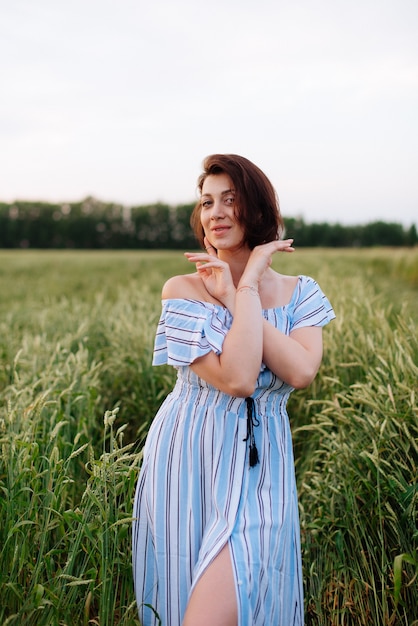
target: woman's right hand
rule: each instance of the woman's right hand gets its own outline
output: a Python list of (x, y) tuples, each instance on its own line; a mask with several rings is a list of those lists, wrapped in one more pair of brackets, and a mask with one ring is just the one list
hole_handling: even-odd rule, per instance
[(230, 269), (229, 264), (219, 259), (214, 248), (209, 243), (205, 238), (206, 253), (184, 253), (187, 259), (196, 265), (196, 269), (209, 294), (216, 299), (226, 307), (232, 310), (235, 296), (235, 288)]

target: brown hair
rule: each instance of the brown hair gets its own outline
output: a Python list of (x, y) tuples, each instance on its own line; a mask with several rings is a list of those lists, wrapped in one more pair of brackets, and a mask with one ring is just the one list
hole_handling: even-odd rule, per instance
[[(197, 185), (200, 193), (205, 180), (209, 175), (226, 174), (230, 177), (234, 185), (236, 202), (235, 207), (237, 219), (244, 230), (244, 241), (251, 249), (260, 244), (279, 239), (284, 230), (284, 223), (280, 211), (278, 198), (274, 188), (264, 173), (255, 165), (244, 157), (232, 154), (216, 154), (206, 157), (203, 163), (203, 173), (199, 176)], [(195, 206), (190, 219), (191, 226), (198, 241), (203, 246), (204, 232), (200, 221), (201, 201), (199, 200)]]

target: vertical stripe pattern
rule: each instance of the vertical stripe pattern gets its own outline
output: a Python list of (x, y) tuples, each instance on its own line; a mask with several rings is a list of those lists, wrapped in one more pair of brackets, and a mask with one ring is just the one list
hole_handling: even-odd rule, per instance
[[(261, 369), (253, 399), (259, 425), (254, 427), (254, 436), (260, 459), (258, 464), (250, 468), (248, 460), (246, 400), (225, 395), (197, 377), (188, 366), (195, 358), (211, 351), (221, 353), (223, 340), (232, 322), (229, 312), (220, 306), (189, 300), (165, 300), (155, 342), (154, 364), (171, 363), (179, 370), (176, 385), (162, 405), (151, 426), (145, 446), (142, 466), (135, 496), (133, 534), (133, 566), (135, 590), (141, 623), (145, 626), (157, 626), (156, 611), (164, 626), (180, 626), (192, 590), (200, 576), (226, 543), (230, 544), (237, 595), (239, 626), (304, 626), (299, 526), (292, 443), (286, 404), (292, 388), (277, 378), (265, 366)], [(335, 317), (331, 306), (314, 280), (300, 276), (289, 306), (263, 311), (265, 318), (288, 335), (293, 328), (309, 325), (323, 325)]]

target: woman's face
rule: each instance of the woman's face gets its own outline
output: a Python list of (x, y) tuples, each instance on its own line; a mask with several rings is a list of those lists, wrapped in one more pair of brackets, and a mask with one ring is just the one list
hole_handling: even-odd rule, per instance
[(206, 237), (213, 246), (219, 250), (226, 250), (243, 247), (244, 232), (236, 217), (235, 192), (234, 186), (229, 176), (224, 173), (207, 176), (202, 186), (201, 199), (201, 211), (200, 215), (201, 221)]

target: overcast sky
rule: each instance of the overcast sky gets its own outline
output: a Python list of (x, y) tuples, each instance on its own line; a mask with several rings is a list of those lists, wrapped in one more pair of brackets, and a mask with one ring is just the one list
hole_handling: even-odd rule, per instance
[(162, 201), (171, 204), (192, 202), (196, 197), (196, 182), (204, 156), (216, 152), (234, 152), (250, 158), (265, 171), (276, 187), (284, 216), (302, 215), (306, 221), (363, 223), (379, 219), (418, 224), (418, 0), (65, 0), (0, 0), (0, 201), (29, 200), (75, 201), (91, 195), (101, 200), (131, 205)]

